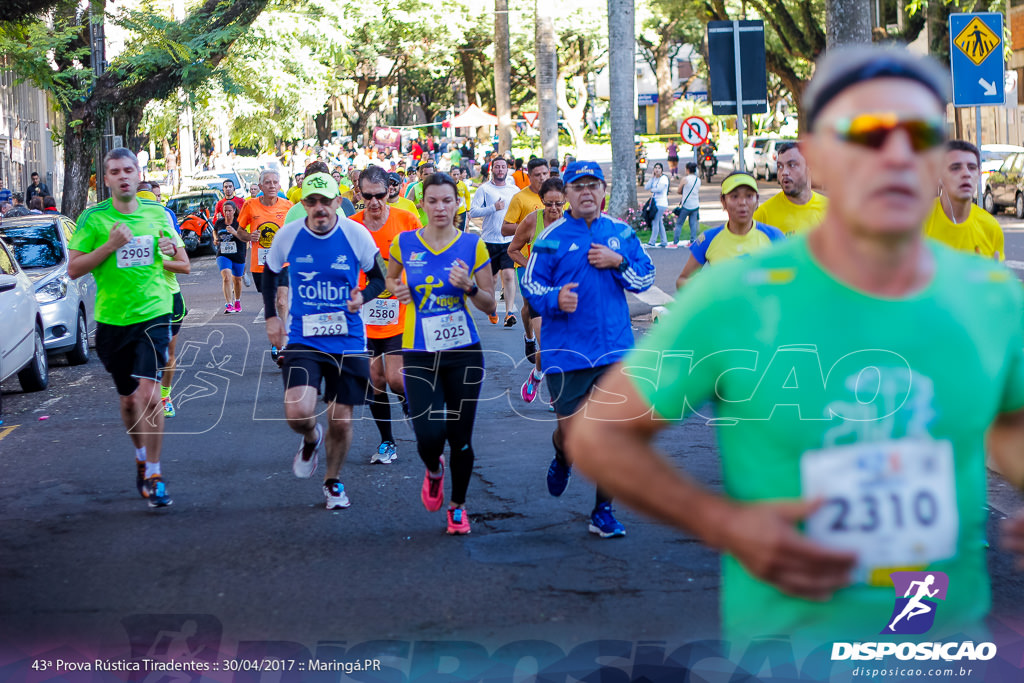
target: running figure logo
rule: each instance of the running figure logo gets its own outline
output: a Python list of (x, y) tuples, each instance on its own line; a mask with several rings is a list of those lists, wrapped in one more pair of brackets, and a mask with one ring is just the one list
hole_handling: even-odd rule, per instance
[(419, 306), (419, 310), (423, 309), (425, 304), (432, 301), (437, 298), (433, 294), (433, 290), (437, 288), (442, 287), (444, 283), (436, 279), (431, 275), (426, 277), (424, 284), (415, 286), (415, 289), (423, 295), (422, 299)]
[(945, 600), (949, 582), (947, 574), (941, 572), (891, 572), (896, 595), (895, 604), (888, 624), (881, 634), (921, 635), (932, 629), (938, 605), (936, 600)]

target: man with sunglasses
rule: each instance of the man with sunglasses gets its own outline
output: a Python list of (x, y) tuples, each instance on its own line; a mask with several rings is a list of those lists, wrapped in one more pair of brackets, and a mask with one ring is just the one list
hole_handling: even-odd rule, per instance
[[(573, 211), (553, 223), (536, 237), (521, 285), (532, 310), (541, 317), (541, 365), (559, 422), (552, 437), (555, 453), (547, 471), (547, 484), (550, 495), (561, 496), (570, 481), (571, 469), (563, 447), (568, 422), (591, 391), (600, 377), (632, 348), (634, 341), (625, 291), (640, 293), (653, 286), (655, 269), (635, 232), (622, 222), (600, 212), (606, 185), (601, 167), (593, 160), (570, 163), (565, 172), (565, 195)], [(625, 536), (625, 528), (614, 516), (610, 495), (599, 486), (587, 529), (603, 538)]]
[(828, 201), (824, 196), (812, 190), (806, 161), (796, 140), (779, 144), (776, 150), (778, 170), (777, 175), (782, 191), (761, 204), (753, 214), (754, 221), (779, 228), (787, 238), (820, 225), (826, 212)]
[[(281, 349), (286, 337), (285, 326), (274, 307), (279, 274), (288, 262), (292, 296), (289, 300), (288, 344), (281, 352), (285, 396), (284, 401), (286, 418), (290, 427), (303, 438), (293, 460), (293, 473), (300, 478), (309, 478), (316, 471), (320, 449), (325, 441), (324, 430), (318, 422), (317, 394), (323, 380), (323, 399), (327, 403), (326, 468), (323, 492), (327, 509), (347, 508), (350, 502), (338, 475), (351, 442), (353, 406), (364, 404), (369, 382), (369, 367), (361, 308), (384, 290), (384, 276), (377, 247), (364, 226), (339, 215), (340, 194), (337, 182), (324, 171), (304, 176), (300, 198), (308, 217), (288, 223), (278, 232), (266, 258), (262, 291), (264, 299), (267, 334), (271, 344)], [(366, 273), (367, 283), (361, 290), (358, 285), (361, 273)]]
[(417, 216), (418, 221), (418, 211), (416, 205), (401, 195), (402, 177), (396, 172), (392, 172), (388, 174), (388, 193), (387, 202), (390, 206), (407, 211)]
[(433, 161), (427, 160), (427, 156), (424, 154), (424, 161), (417, 167), (418, 175), (418, 180), (409, 184), (405, 193), (405, 198), (410, 200), (417, 208), (417, 214), (422, 225), (427, 225), (427, 219), (426, 210), (422, 207), (423, 193), (423, 181), (435, 172), (435, 166)]
[(996, 219), (972, 201), (977, 190), (980, 173), (980, 153), (977, 147), (969, 142), (961, 140), (951, 140), (947, 143), (942, 173), (938, 189), (938, 196), (925, 223), (925, 234), (955, 249), (984, 256), (999, 261), (1005, 260), (1004, 236), (1000, 225)]
[[(402, 337), (405, 327), (406, 308), (389, 292), (384, 292), (381, 296), (364, 305), (362, 313), (371, 354), (370, 373), (373, 395), (370, 401), (370, 411), (381, 437), (381, 443), (370, 459), (371, 463), (389, 464), (397, 458), (397, 449), (393, 434), (391, 405), (387, 392), (389, 387), (399, 399), (399, 404), (406, 405), (403, 374)], [(414, 231), (421, 227), (418, 216), (388, 203), (388, 175), (382, 168), (371, 165), (361, 172), (358, 180), (360, 191), (366, 203), (365, 209), (353, 215), (351, 219), (365, 226), (372, 237), (383, 260), (382, 270), (386, 270), (392, 243), (401, 232)]]
[[(601, 379), (603, 402), (595, 395), (571, 422), (567, 448), (576, 467), (628, 504), (691, 534), (723, 553), (721, 619), (727, 640), (735, 646), (763, 635), (784, 636), (802, 653), (833, 641), (876, 641), (892, 618), (895, 571), (940, 571), (948, 577), (948, 588), (926, 639), (981, 637), (992, 597), (986, 567), (986, 449), (1014, 485), (1024, 485), (1024, 345), (1021, 284), (1012, 273), (989, 261), (953, 251), (924, 237), (922, 229), (942, 170), (950, 74), (932, 60), (895, 47), (858, 46), (835, 49), (824, 56), (804, 94), (803, 112), (810, 132), (800, 144), (812, 171), (831, 189), (828, 210), (820, 227), (746, 259), (735, 259), (709, 270), (680, 293), (669, 317), (645, 338), (637, 350)], [(723, 493), (711, 492), (672, 465), (652, 444), (657, 432), (697, 410), (716, 423), (723, 477)], [(1004, 526), (1004, 546), (1024, 554), (1024, 514)]]

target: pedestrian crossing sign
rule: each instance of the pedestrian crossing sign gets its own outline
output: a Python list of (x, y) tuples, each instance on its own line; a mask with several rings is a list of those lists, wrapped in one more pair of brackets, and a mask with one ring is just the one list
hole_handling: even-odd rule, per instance
[(954, 45), (969, 59), (978, 66), (1001, 45), (1001, 37), (996, 35), (980, 18), (974, 17), (954, 39)]

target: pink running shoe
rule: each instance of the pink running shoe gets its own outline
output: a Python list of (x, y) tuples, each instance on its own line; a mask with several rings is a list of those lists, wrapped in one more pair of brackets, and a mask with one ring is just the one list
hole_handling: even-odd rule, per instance
[(452, 535), (466, 535), (471, 533), (468, 515), (464, 508), (458, 507), (456, 508), (450, 508), (447, 512), (447, 534)]
[(432, 476), (429, 470), (426, 470), (421, 491), (421, 499), (425, 507), (428, 511), (433, 512), (440, 510), (444, 503), (444, 461), (443, 456), (440, 459), (440, 475), (436, 477)]

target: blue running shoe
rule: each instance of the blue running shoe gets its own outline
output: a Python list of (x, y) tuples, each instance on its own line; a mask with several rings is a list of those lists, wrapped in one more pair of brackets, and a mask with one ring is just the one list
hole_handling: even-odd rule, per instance
[(167, 493), (165, 484), (159, 475), (155, 475), (146, 479), (144, 483), (148, 504), (151, 508), (171, 506), (172, 501)]
[(379, 446), (377, 452), (371, 456), (371, 464), (377, 463), (388, 464), (394, 461), (397, 457), (397, 451), (396, 444), (392, 441), (383, 441)]
[(566, 489), (571, 477), (572, 470), (571, 466), (563, 465), (556, 456), (549, 466), (547, 474), (547, 485), (550, 495), (557, 497), (561, 495)]
[(623, 536), (626, 534), (624, 527), (613, 515), (613, 509), (610, 502), (599, 503), (592, 513), (589, 525), (589, 532), (597, 534), (602, 538), (609, 538)]

